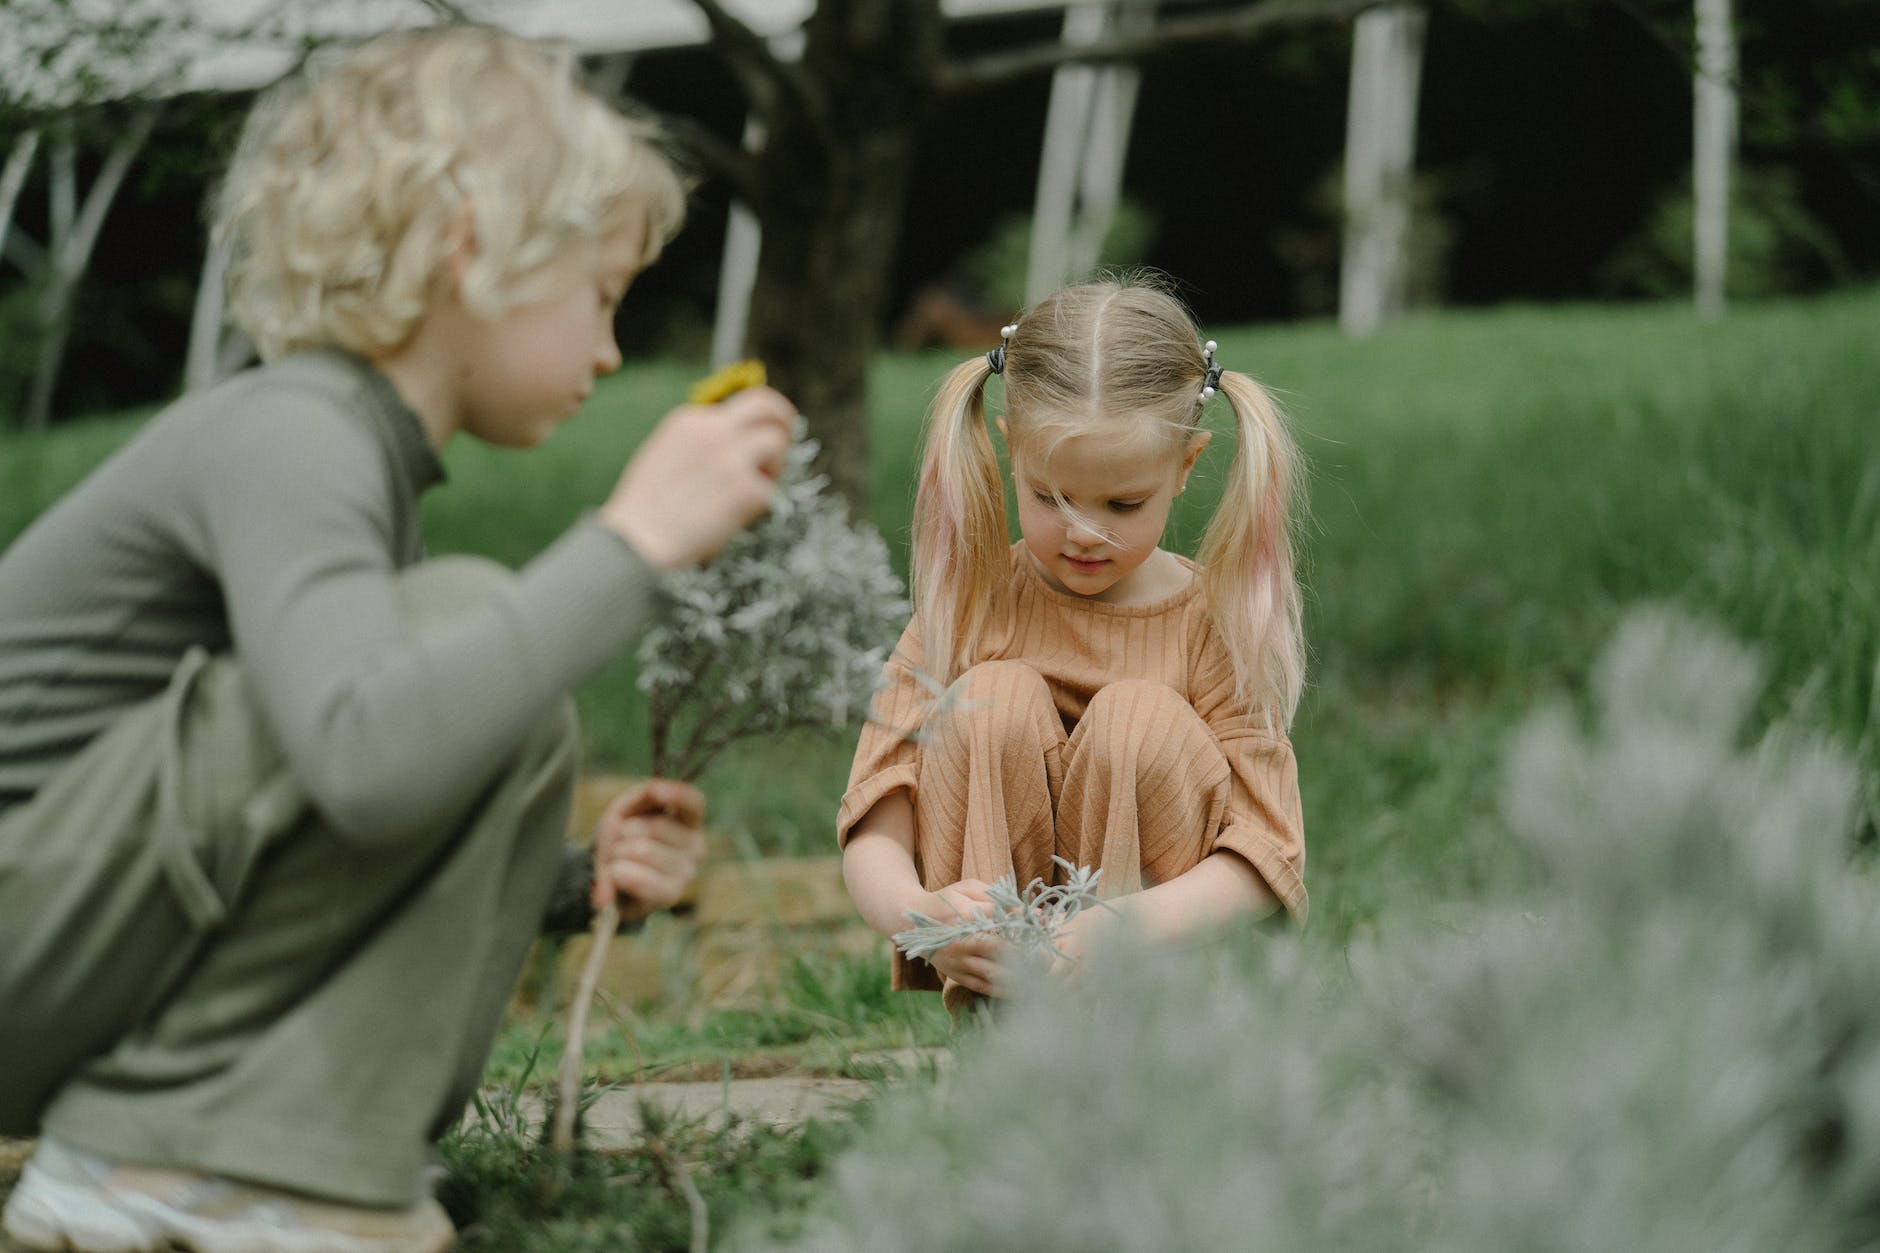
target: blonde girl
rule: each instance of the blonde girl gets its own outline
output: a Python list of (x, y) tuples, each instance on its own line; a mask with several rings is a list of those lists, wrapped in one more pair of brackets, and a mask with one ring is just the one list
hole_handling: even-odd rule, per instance
[[(1054, 855), (1100, 870), (1113, 910), (1085, 912), (1060, 947), (1077, 957), (1095, 929), (1123, 922), (1159, 938), (1279, 908), (1304, 919), (1302, 815), (1288, 730), (1303, 682), (1304, 654), (1290, 530), (1299, 459), (1278, 406), (1251, 376), (1220, 367), (1181, 303), (1153, 284), (1129, 279), (1070, 286), (1021, 315), (995, 351), (956, 367), (943, 382), (928, 417), (913, 536), (914, 615), (888, 664), (873, 723), (863, 731), (837, 821), (847, 885), (862, 915), (884, 935), (906, 928), (909, 910), (947, 919), (972, 910), (999, 876), (1052, 879)], [(1169, 513), (1211, 440), (1201, 418), (1217, 395), (1233, 410), (1236, 448), (1197, 563), (1158, 547)], [(961, 940), (922, 962), (896, 957), (896, 987), (943, 988), (950, 1008), (1009, 989), (997, 939)], [(1008, 544), (1005, 483), (985, 420), (985, 390), (994, 374), (1002, 378), (1004, 411), (996, 421), (1008, 449), (1021, 541)]]

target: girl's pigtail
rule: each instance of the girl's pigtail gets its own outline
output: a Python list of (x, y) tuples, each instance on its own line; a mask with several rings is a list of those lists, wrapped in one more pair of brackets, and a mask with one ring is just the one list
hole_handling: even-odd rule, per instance
[(911, 565), (914, 607), (922, 623), (923, 666), (938, 680), (948, 684), (970, 664), (970, 656), (990, 618), (1008, 548), (1004, 495), (997, 458), (984, 422), (983, 391), (991, 370), (986, 357), (976, 357), (954, 368), (943, 381), (928, 414), (913, 524)]
[(1209, 605), (1235, 668), (1237, 695), (1278, 730), (1288, 729), (1303, 688), (1305, 664), (1300, 590), (1295, 569), (1292, 539), (1292, 504), (1300, 489), (1301, 461), (1279, 406), (1258, 382), (1246, 374), (1224, 371), (1217, 389), (1228, 398), (1237, 421), (1237, 445), (1228, 481), (1199, 548)]

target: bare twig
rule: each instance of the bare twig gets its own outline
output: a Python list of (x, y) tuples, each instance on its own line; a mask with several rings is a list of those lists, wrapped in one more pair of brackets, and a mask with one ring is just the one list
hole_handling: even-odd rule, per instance
[(668, 1146), (662, 1137), (656, 1133), (649, 1133), (646, 1138), (647, 1147), (665, 1170), (687, 1203), (691, 1221), (689, 1253), (707, 1253), (709, 1246), (710, 1216), (708, 1207), (692, 1178), (688, 1164)]
[(617, 932), (620, 920), (620, 910), (617, 902), (611, 902), (597, 913), (591, 930), (592, 942), (581, 972), (569, 1013), (568, 1026), (558, 1074), (557, 1097), (550, 1144), (557, 1152), (572, 1153), (584, 1054), (584, 1039), (591, 1005), (611, 942)]
[(1116, 34), (1087, 44), (1047, 43), (955, 61), (942, 68), (938, 78), (938, 89), (945, 94), (978, 90), (1041, 74), (1071, 63), (1093, 64), (1137, 61), (1152, 54), (1253, 39), (1283, 29), (1348, 21), (1371, 9), (1402, 0), (1302, 0), (1296, 3), (1270, 0), (1257, 5), (1162, 21), (1143, 31)]
[(757, 204), (761, 185), (756, 157), (722, 138), (694, 119), (671, 114), (661, 116), (659, 126), (700, 172), (723, 179), (736, 197), (748, 204)]

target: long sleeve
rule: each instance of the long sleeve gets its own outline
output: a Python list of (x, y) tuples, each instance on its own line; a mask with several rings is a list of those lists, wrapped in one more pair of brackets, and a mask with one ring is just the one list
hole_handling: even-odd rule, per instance
[(1232, 662), (1211, 627), (1200, 633), (1193, 662), (1195, 686), (1190, 699), (1219, 744), (1230, 769), (1230, 792), (1222, 828), (1214, 837), (1212, 850), (1227, 849), (1239, 855), (1253, 866), (1290, 915), (1303, 924), (1309, 911), (1304, 879), (1305, 852), (1302, 808), (1295, 755), (1286, 735), (1265, 725), (1235, 698)]
[(869, 719), (861, 732), (837, 820), (838, 845), (845, 844), (855, 824), (881, 799), (897, 789), (906, 788), (911, 798), (916, 788), (918, 743), (915, 737), (935, 696), (922, 681), (918, 618), (910, 622), (886, 664)]
[(390, 838), (469, 796), (553, 704), (646, 627), (655, 601), (653, 572), (629, 546), (590, 517), (529, 564), (506, 591), (468, 609), (441, 630), (415, 639), (400, 624), (390, 509), (396, 486), (367, 426), (326, 405), (305, 400), (218, 424), (220, 438), (202, 442), (190, 471), (199, 478), (185, 497), (199, 503), (201, 556), (221, 584), (235, 647), (271, 728), (310, 796), (338, 827), (361, 838)]

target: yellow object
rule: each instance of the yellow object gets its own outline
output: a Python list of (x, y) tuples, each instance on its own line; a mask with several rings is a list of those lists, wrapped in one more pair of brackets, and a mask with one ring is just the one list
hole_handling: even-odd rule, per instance
[(688, 398), (692, 404), (709, 404), (718, 402), (746, 388), (764, 385), (766, 381), (766, 372), (762, 361), (747, 359), (726, 366), (694, 384), (689, 391)]

